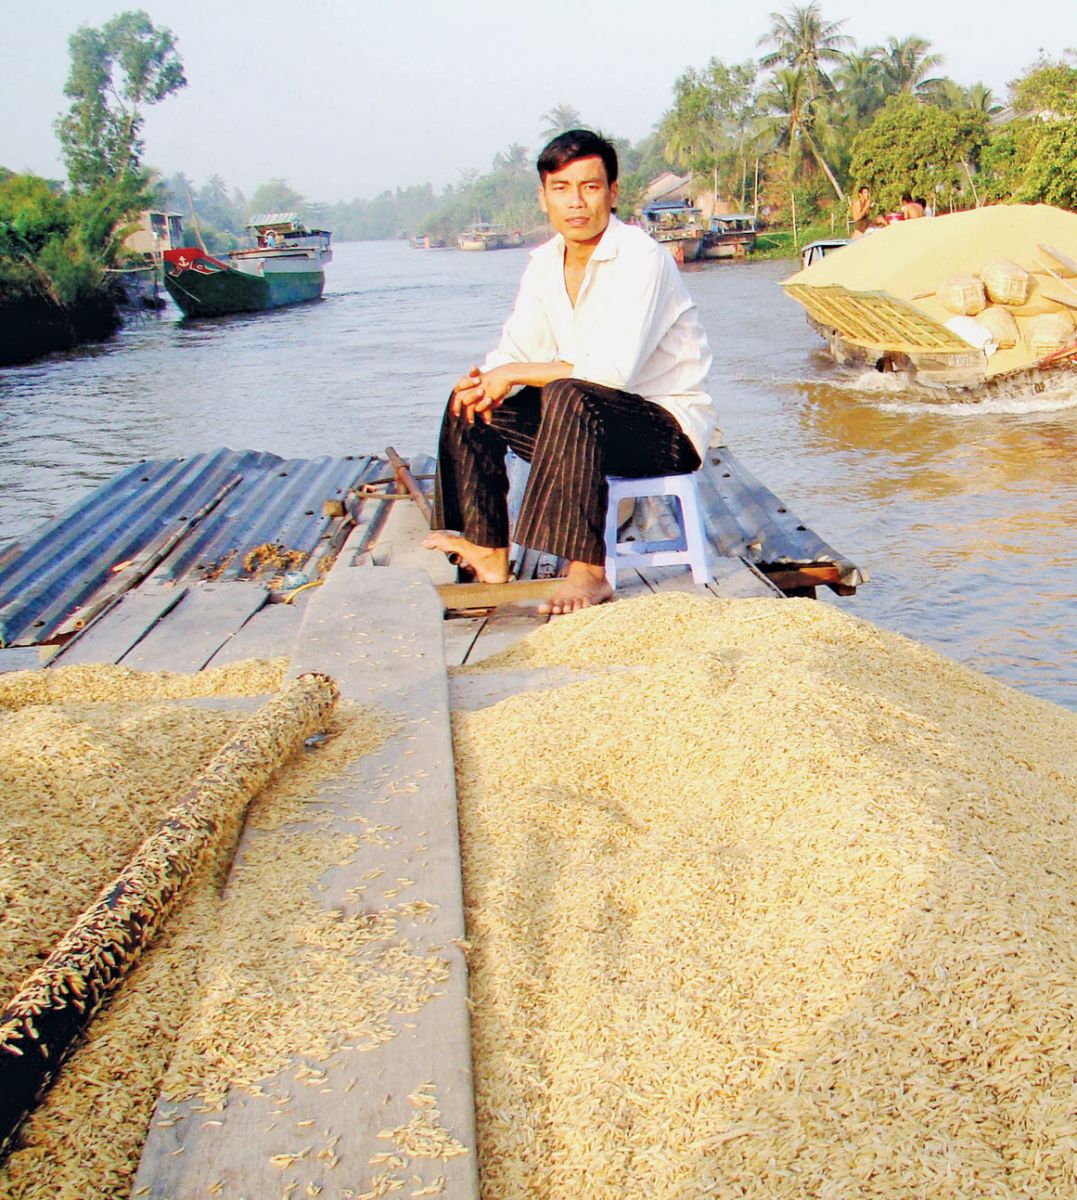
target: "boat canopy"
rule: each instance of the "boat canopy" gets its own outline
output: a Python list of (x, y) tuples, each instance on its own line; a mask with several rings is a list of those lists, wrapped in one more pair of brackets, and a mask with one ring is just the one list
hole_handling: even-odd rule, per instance
[(260, 231), (267, 230), (271, 228), (283, 230), (287, 232), (304, 230), (298, 213), (292, 212), (280, 212), (255, 215), (247, 222), (246, 228)]

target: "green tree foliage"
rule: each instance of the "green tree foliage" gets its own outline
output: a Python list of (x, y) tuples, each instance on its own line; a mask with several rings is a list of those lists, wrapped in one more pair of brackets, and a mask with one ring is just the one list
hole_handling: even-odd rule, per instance
[(419, 230), (428, 215), (438, 204), (432, 186), (428, 183), (394, 190), (387, 190), (373, 199), (356, 199), (348, 202), (326, 206), (319, 212), (318, 223), (332, 231), (336, 240), (342, 241), (390, 239)]
[(869, 185), (878, 205), (886, 210), (896, 208), (904, 191), (927, 198), (936, 208), (967, 207), (975, 202), (974, 173), (979, 154), (988, 141), (987, 117), (972, 110), (946, 111), (906, 94), (890, 98), (867, 129), (857, 136), (853, 145), (851, 172), (857, 186)]
[(274, 178), (256, 189), (249, 201), (249, 216), (280, 212), (303, 212), (305, 205), (304, 198), (287, 184), (284, 179)]
[(690, 172), (700, 185), (714, 186), (715, 190), (730, 197), (738, 196), (742, 207), (745, 202), (745, 182), (747, 171), (747, 145), (755, 112), (754, 88), (757, 70), (752, 62), (728, 65), (713, 57), (703, 69), (689, 68), (674, 84), (674, 107), (664, 116), (659, 129), (667, 162)]
[(876, 48), (873, 52), (880, 64), (885, 90), (888, 95), (907, 94), (925, 96), (935, 93), (942, 87), (944, 79), (930, 75), (943, 61), (941, 56), (931, 52), (930, 42), (915, 35), (900, 39), (891, 36), (883, 47)]
[(802, 7), (791, 6), (785, 13), (772, 12), (769, 16), (771, 27), (758, 41), (759, 45), (773, 48), (759, 59), (763, 68), (785, 67), (803, 73), (804, 85), (812, 98), (834, 90), (832, 81), (824, 68), (845, 61), (845, 48), (853, 46), (853, 39), (839, 32), (845, 21), (829, 22), (823, 18), (819, 5), (813, 1)]
[(999, 129), (983, 157), (984, 190), (993, 199), (1011, 198), (1024, 202), (1043, 202), (1066, 208), (1077, 208), (1077, 68), (1066, 63), (1041, 61), (1011, 86), (1013, 106), (1018, 115)]
[(73, 305), (92, 297), (101, 289), (103, 274), (100, 257), (94, 250), (109, 237), (100, 227), (104, 220), (98, 206), (88, 207), (85, 199), (66, 195), (43, 179), (34, 176), (10, 174), (0, 184), (0, 294), (4, 300), (25, 296), (42, 296), (59, 305)]
[(83, 194), (106, 186), (124, 175), (138, 172), (144, 147), (141, 135), (144, 120), (142, 107), (159, 101), (187, 84), (171, 31), (156, 28), (143, 11), (123, 12), (100, 28), (82, 27), (69, 39), (71, 67), (64, 93), (73, 100), (68, 113), (57, 122), (57, 131), (72, 187)]
[(556, 105), (541, 117), (542, 124), (541, 135), (544, 144), (565, 131), (584, 127), (582, 118), (578, 110), (574, 106), (562, 103)]
[(769, 145), (783, 164), (784, 173), (790, 186), (806, 177), (822, 171), (838, 199), (843, 198), (843, 190), (828, 160), (834, 126), (819, 120), (819, 112), (826, 112), (828, 107), (823, 99), (813, 96), (809, 76), (802, 68), (785, 68), (775, 71), (759, 97), (760, 126)]

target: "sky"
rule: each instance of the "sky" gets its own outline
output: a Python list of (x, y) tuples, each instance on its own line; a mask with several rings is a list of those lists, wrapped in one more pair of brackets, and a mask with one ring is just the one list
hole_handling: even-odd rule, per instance
[[(634, 142), (647, 135), (671, 104), (673, 83), (689, 66), (702, 67), (712, 55), (730, 64), (757, 58), (770, 13), (789, 4), (706, 0), (669, 7), (653, 0), (547, 0), (522, 6), (510, 0), (257, 0), (0, 0), (4, 31), (0, 56), (0, 165), (53, 178), (65, 177), (53, 124), (69, 103), (62, 93), (69, 66), (67, 39), (80, 25), (100, 26), (119, 12), (139, 7), (175, 34), (189, 83), (184, 90), (145, 110), (145, 163), (167, 176), (180, 169), (199, 186), (213, 173), (248, 195), (269, 179), (282, 178), (309, 201), (328, 203), (373, 197), (388, 188), (432, 183), (437, 191), (471, 171), (487, 171), (496, 153), (517, 142), (537, 152), (545, 113), (560, 103), (576, 107), (586, 124)], [(965, 86), (983, 81), (1004, 101), (1007, 82), (1023, 74), (1046, 46), (1052, 56), (1077, 45), (1077, 0), (822, 0), (822, 13), (862, 48), (895, 37), (922, 36), (945, 58), (940, 71)]]

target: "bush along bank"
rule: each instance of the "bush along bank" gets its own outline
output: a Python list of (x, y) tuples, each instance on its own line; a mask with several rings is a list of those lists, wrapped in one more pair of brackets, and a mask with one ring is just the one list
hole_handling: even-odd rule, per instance
[(84, 196), (65, 192), (59, 185), (34, 176), (5, 173), (0, 168), (0, 366), (24, 363), (47, 353), (110, 337), (122, 323), (118, 307), (124, 301), (113, 269), (123, 257), (123, 238), (130, 229), (130, 216), (144, 207), (145, 195), (139, 178)]

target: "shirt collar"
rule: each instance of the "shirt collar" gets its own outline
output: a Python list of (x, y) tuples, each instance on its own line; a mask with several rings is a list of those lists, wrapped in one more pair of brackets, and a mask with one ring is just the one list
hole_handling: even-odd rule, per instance
[[(611, 213), (607, 226), (589, 261), (604, 261), (616, 257), (619, 234), (621, 223), (615, 214)], [(530, 252), (531, 257), (549, 257), (558, 263), (563, 262), (565, 247), (565, 238), (558, 232), (548, 241)]]

